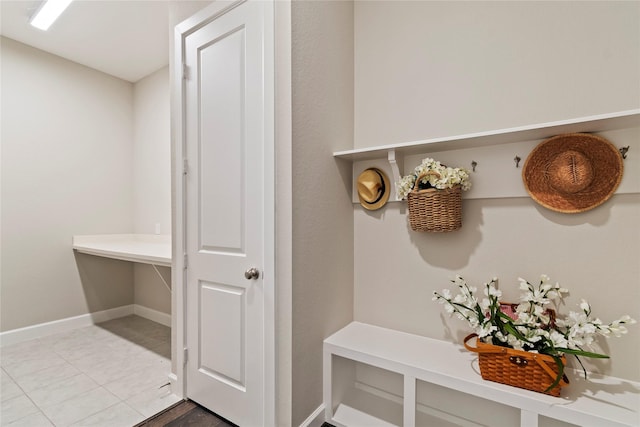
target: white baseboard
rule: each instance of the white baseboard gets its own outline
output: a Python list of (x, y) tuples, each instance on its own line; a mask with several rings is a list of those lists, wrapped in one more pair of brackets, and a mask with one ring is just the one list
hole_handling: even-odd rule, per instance
[(16, 329), (4, 332), (0, 332), (0, 347), (19, 343), (75, 329), (89, 326), (110, 320), (134, 314), (148, 319), (171, 328), (171, 315), (136, 304), (132, 304), (105, 310), (67, 318)]
[(300, 424), (300, 427), (320, 427), (324, 423), (325, 419), (324, 417), (325, 407), (324, 402), (305, 420)]
[(163, 325), (171, 328), (171, 315), (166, 313), (162, 312), (143, 306), (134, 303), (133, 308), (133, 313), (139, 316)]
[(15, 344), (42, 337), (79, 328), (90, 326), (94, 324), (134, 314), (134, 305), (127, 305), (111, 309), (67, 318), (7, 331), (0, 333), (0, 347)]

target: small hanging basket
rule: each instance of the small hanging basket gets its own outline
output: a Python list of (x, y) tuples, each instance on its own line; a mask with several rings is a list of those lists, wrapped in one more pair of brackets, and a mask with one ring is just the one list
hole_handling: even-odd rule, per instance
[(447, 232), (459, 229), (462, 225), (462, 190), (460, 184), (448, 189), (418, 189), (419, 183), (425, 176), (432, 175), (440, 176), (437, 172), (428, 172), (419, 176), (416, 180), (414, 187), (407, 195), (407, 199), (409, 210), (409, 223), (413, 231), (436, 232)]
[[(568, 378), (564, 374), (555, 386), (551, 387), (558, 377), (559, 368), (554, 358), (548, 355), (524, 351), (488, 344), (476, 339), (476, 347), (472, 347), (467, 343), (477, 334), (470, 334), (464, 340), (464, 345), (467, 350), (478, 353), (478, 357), (481, 375), (483, 379), (559, 397), (561, 388), (569, 384)], [(562, 365), (566, 367), (566, 360), (564, 356), (560, 358)]]

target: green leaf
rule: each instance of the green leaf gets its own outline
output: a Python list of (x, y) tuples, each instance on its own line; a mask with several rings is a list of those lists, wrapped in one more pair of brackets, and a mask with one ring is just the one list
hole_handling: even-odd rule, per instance
[(586, 379), (587, 381), (587, 372), (585, 367), (580, 359), (577, 355), (574, 355), (575, 359), (577, 360), (581, 367), (583, 371), (585, 381)]
[(559, 384), (562, 379), (564, 375), (564, 365), (560, 357), (552, 355), (553, 358), (559, 371), (557, 376), (554, 381), (545, 391), (546, 392), (547, 392), (553, 389)]
[(556, 347), (555, 350), (561, 352), (578, 356), (581, 356), (593, 358), (606, 359), (610, 357), (607, 355), (590, 352), (582, 350), (577, 350), (573, 349), (563, 348)]
[[(505, 330), (510, 334), (514, 336), (518, 339), (525, 342), (529, 342), (514, 326), (511, 322), (505, 322), (504, 325)], [(503, 315), (506, 316), (508, 319), (508, 315)]]

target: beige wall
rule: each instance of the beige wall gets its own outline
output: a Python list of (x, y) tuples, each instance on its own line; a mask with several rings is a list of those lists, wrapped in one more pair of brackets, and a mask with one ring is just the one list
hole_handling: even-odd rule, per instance
[(640, 45), (638, 2), (610, 1), (560, 1), (548, 2), (494, 1), (451, 2), (355, 1), (355, 148), (485, 131), (638, 108), (640, 87)]
[[(158, 224), (160, 234), (171, 234), (171, 150), (170, 127), (170, 86), (169, 67), (167, 66), (136, 82), (133, 86), (134, 109), (133, 157), (133, 199), (134, 233), (154, 234)], [(171, 294), (155, 271), (152, 266), (144, 264), (134, 264), (134, 303), (167, 314), (171, 314)], [(165, 280), (170, 284), (170, 269), (160, 268), (161, 272), (166, 276)]]
[(275, 3), (275, 120), (275, 152), (276, 174), (275, 181), (276, 231), (275, 254), (276, 284), (275, 319), (276, 353), (275, 370), (276, 392), (274, 397), (276, 404), (276, 425), (284, 427), (291, 426), (292, 408), (292, 361), (293, 357), (292, 346), (292, 286), (293, 238), (292, 151), (292, 82), (291, 63), (292, 59), (291, 2), (288, 0)]
[[(169, 119), (169, 71), (166, 67), (132, 84), (8, 39), (2, 38), (2, 331), (8, 330), (135, 303), (165, 313), (170, 313), (170, 294), (151, 266), (112, 260), (72, 253), (71, 236), (75, 234), (100, 234), (133, 232), (153, 234), (158, 223), (162, 234), (171, 234), (171, 173)], [(162, 269), (168, 283), (169, 274)]]
[(4, 331), (133, 303), (132, 268), (129, 263), (80, 256), (74, 258), (70, 238), (75, 234), (119, 233), (132, 230), (132, 157), (133, 101), (131, 84), (2, 37), (2, 79), (1, 83), (2, 121), (2, 194), (1, 327)]
[[(171, 280), (171, 268), (167, 267), (157, 266), (158, 272), (155, 271), (153, 266), (146, 264), (134, 264), (134, 303), (147, 308), (167, 314), (171, 314), (171, 293), (163, 281), (164, 280), (170, 286), (172, 285)], [(158, 276), (162, 274), (162, 279)]]
[(353, 4), (349, 2), (313, 1), (292, 3), (292, 121), (293, 131), (292, 154), (293, 206), (292, 307), (292, 426), (300, 425), (322, 402), (322, 340), (352, 319), (353, 301), (353, 232), (352, 207), (349, 194), (345, 189), (350, 185), (351, 165), (337, 163), (332, 156), (332, 151), (350, 146), (353, 136)]
[[(355, 143), (356, 147), (395, 143), (640, 108), (640, 2), (355, 2)], [(582, 297), (591, 302), (595, 315), (608, 322), (626, 313), (640, 320), (640, 227), (640, 194), (615, 195), (609, 202), (589, 212), (574, 215), (556, 213), (538, 206), (529, 198), (505, 198), (464, 200), (463, 229), (449, 234), (414, 233), (407, 228), (406, 204), (391, 203), (379, 214), (371, 214), (354, 204), (354, 229), (355, 319), (436, 338), (460, 342), (469, 327), (442, 314), (441, 306), (431, 301), (432, 292), (449, 286), (449, 279), (459, 273), (477, 286), (497, 275), (506, 298), (517, 299), (516, 279), (521, 276), (535, 281), (544, 272), (571, 290), (565, 310), (573, 309)], [(640, 326), (634, 325), (626, 337), (601, 342), (601, 349), (613, 357), (608, 361), (588, 365), (590, 369), (639, 381)], [(628, 160), (624, 167), (638, 168), (638, 160)], [(640, 128), (631, 131), (640, 137)]]
[(134, 108), (133, 112), (134, 124), (133, 147), (133, 178), (134, 232), (144, 234), (154, 234), (158, 224), (160, 234), (171, 234), (171, 151), (170, 128), (170, 108), (169, 104), (170, 88), (169, 68), (166, 66), (136, 82), (133, 87)]

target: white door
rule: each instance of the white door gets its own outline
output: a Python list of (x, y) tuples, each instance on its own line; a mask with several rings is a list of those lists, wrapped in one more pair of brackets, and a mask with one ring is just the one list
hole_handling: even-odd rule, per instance
[(265, 311), (265, 274), (273, 275), (273, 271), (265, 271), (265, 235), (273, 225), (265, 222), (265, 198), (274, 169), (265, 160), (265, 152), (273, 142), (272, 112), (267, 99), (270, 91), (265, 69), (265, 21), (265, 8), (272, 7), (265, 1), (250, 1), (228, 9), (185, 37), (183, 54), (186, 67), (184, 89), (185, 111), (185, 148), (187, 171), (185, 178), (186, 312), (186, 340), (187, 346), (186, 393), (188, 397), (242, 427), (265, 426)]

